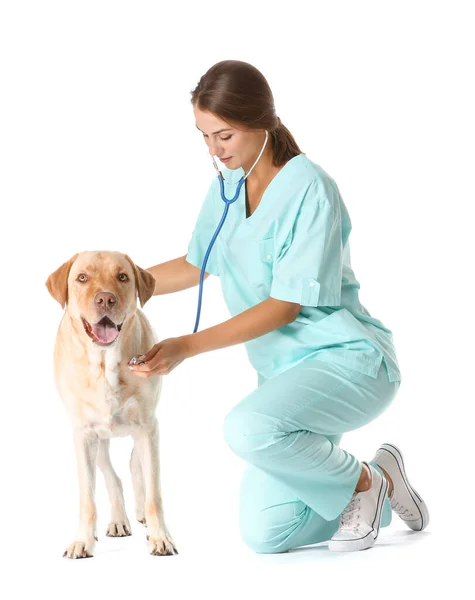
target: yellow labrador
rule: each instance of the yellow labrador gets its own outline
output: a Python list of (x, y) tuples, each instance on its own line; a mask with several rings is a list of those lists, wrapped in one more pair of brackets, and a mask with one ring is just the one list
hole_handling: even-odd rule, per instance
[(89, 251), (76, 254), (47, 278), (46, 285), (51, 295), (66, 309), (59, 325), (54, 352), (54, 376), (57, 389), (72, 420), (80, 493), (80, 523), (75, 539), (62, 556), (77, 558), (94, 556), (97, 516), (94, 498), (96, 463), (103, 473), (112, 507), (111, 521), (105, 534), (109, 536), (131, 536), (131, 527), (125, 511), (122, 484), (110, 462), (109, 445), (111, 437), (132, 435), (134, 443), (130, 464), (136, 507), (136, 519), (148, 528), (149, 552), (154, 555), (177, 554), (177, 550), (164, 522), (160, 484), (158, 423), (155, 413), (162, 386), (162, 377), (140, 378), (128, 369), (129, 360), (148, 351), (158, 340), (147, 318), (137, 306), (137, 295), (142, 308), (154, 293), (155, 279), (149, 272), (137, 266), (125, 253), (108, 251)]

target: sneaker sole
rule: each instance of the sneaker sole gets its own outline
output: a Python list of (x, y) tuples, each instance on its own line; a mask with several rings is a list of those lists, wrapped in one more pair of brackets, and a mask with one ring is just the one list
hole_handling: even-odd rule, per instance
[(364, 550), (372, 546), (378, 537), (381, 523), (383, 506), (387, 493), (389, 485), (385, 477), (381, 476), (382, 484), (379, 491), (378, 502), (375, 517), (373, 524), (373, 531), (368, 532), (364, 537), (346, 540), (329, 540), (328, 547), (330, 551), (353, 551)]
[[(376, 454), (376, 458), (381, 450), (388, 452), (394, 459), (396, 463), (403, 481), (409, 494), (413, 500), (421, 518), (414, 520), (407, 520), (398, 515), (413, 531), (422, 531), (429, 524), (429, 512), (427, 506), (421, 497), (408, 481), (401, 452), (398, 447), (393, 444), (385, 443), (381, 445)], [(374, 460), (379, 465), (378, 461)]]

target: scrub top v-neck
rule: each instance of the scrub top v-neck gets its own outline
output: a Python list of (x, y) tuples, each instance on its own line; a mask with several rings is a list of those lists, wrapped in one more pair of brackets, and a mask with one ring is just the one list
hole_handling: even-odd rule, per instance
[[(244, 184), (236, 201), (230, 205), (227, 216), (210, 253), (205, 271), (220, 277), (224, 299), (233, 317), (270, 297), (301, 304), (301, 310), (293, 322), (245, 343), (248, 358), (259, 375), (270, 378), (311, 357), (343, 365), (376, 378), (383, 361), (389, 381), (400, 381), (401, 377), (391, 331), (369, 313), (359, 300), (358, 293), (360, 286), (351, 267), (349, 237), (352, 226), (348, 212), (335, 182), (323, 169), (304, 154), (299, 154), (288, 161), (270, 181), (253, 213), (246, 218), (246, 192)], [(219, 180), (214, 177), (201, 207), (189, 244), (186, 260), (201, 269), (205, 253), (223, 215), (225, 204), (221, 198)], [(223, 172), (226, 198), (233, 198), (240, 178), (246, 174), (243, 169), (230, 170), (225, 168)]]

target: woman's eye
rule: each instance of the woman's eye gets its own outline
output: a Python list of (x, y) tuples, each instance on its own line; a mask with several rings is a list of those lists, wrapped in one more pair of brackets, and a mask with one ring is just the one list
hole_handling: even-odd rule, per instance
[[(228, 141), (230, 138), (231, 140), (232, 134), (227, 137), (225, 138), (220, 138), (221, 141)], [(204, 133), (203, 136), (204, 137), (206, 138), (207, 137)]]

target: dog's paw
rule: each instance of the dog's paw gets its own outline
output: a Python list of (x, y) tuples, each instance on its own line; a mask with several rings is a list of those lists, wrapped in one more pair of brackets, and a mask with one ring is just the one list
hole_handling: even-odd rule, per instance
[(147, 525), (145, 517), (139, 518), (137, 516), (137, 521), (143, 525), (145, 527), (147, 527)]
[(94, 553), (96, 537), (92, 537), (86, 541), (78, 540), (69, 545), (62, 556), (73, 559), (93, 557)]
[(121, 537), (128, 536), (132, 535), (130, 524), (128, 520), (124, 520), (120, 521), (114, 521), (110, 522), (107, 528), (106, 532), (106, 536), (111, 537)]
[(179, 554), (170, 535), (166, 533), (166, 535), (155, 537), (147, 536), (149, 553), (153, 555), (168, 555)]

